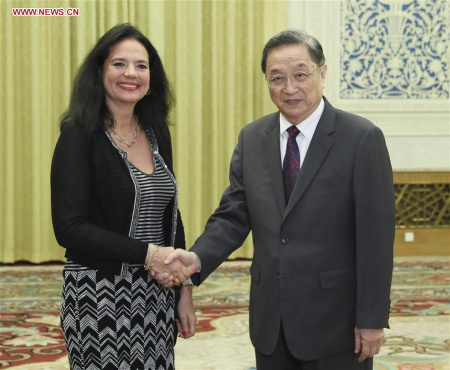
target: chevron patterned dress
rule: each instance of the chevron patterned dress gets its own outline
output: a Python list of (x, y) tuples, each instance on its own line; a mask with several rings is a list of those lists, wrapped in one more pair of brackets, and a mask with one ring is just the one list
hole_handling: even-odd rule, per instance
[[(68, 261), (63, 272), (63, 289), (61, 309), (61, 321), (68, 351), (70, 368), (74, 370), (102, 370), (106, 369), (136, 370), (140, 369), (159, 370), (174, 369), (174, 320), (175, 298), (173, 288), (165, 289), (148, 276), (142, 265), (127, 264), (121, 275), (105, 276), (99, 271)], [(139, 214), (134, 238), (151, 243), (164, 246), (163, 214), (168, 203), (174, 195), (174, 185), (163, 164), (155, 156), (155, 169), (152, 175), (145, 174), (128, 162), (129, 169), (137, 187), (139, 203), (136, 209)]]

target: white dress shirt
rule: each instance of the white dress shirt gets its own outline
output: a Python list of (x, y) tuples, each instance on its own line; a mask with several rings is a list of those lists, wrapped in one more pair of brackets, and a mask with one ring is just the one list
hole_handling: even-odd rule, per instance
[[(300, 168), (302, 165), (307, 152), (314, 133), (324, 109), (324, 101), (322, 98), (320, 103), (316, 110), (306, 119), (300, 123), (296, 125), (300, 132), (296, 138), (300, 153)], [(280, 112), (280, 144), (281, 164), (283, 167), (283, 162), (286, 151), (286, 148), (289, 135), (286, 130), (292, 125)]]

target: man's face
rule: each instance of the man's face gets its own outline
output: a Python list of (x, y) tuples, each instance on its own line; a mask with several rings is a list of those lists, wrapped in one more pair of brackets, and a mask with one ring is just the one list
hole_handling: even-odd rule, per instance
[(286, 119), (293, 124), (297, 124), (303, 121), (313, 113), (318, 106), (323, 95), (327, 66), (318, 67), (312, 60), (306, 46), (293, 44), (279, 46), (269, 51), (266, 69), (266, 78), (270, 78), (277, 75), (291, 75), (295, 74), (300, 75), (304, 73), (308, 75), (305, 79), (304, 75), (301, 82), (296, 80), (292, 77), (286, 79), (286, 83), (278, 87), (269, 87), (270, 96), (272, 100)]

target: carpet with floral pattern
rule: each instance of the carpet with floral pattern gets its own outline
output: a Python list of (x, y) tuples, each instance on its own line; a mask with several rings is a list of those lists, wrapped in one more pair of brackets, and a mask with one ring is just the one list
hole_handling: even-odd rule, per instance
[[(392, 284), (391, 329), (386, 331), (386, 340), (381, 352), (375, 359), (375, 370), (449, 370), (450, 329), (449, 288), (449, 257), (403, 257), (395, 259), (394, 275)], [(69, 369), (64, 342), (59, 323), (59, 312), (62, 265), (48, 265), (26, 266), (0, 266), (0, 367), (25, 370), (56, 370)], [(201, 286), (195, 289), (194, 295), (199, 322), (196, 336), (188, 340), (179, 340), (176, 346), (176, 364), (178, 370), (244, 370), (255, 369), (254, 354), (248, 335), (248, 321), (249, 261), (227, 261)]]

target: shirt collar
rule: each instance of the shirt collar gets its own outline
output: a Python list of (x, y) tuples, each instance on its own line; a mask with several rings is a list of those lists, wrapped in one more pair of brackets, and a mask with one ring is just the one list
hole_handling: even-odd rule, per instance
[[(314, 112), (308, 117), (303, 121), (296, 125), (302, 134), (310, 141), (311, 141), (316, 128), (324, 109), (325, 104), (323, 98), (322, 98), (318, 106)], [(292, 125), (280, 112), (280, 136)]]

